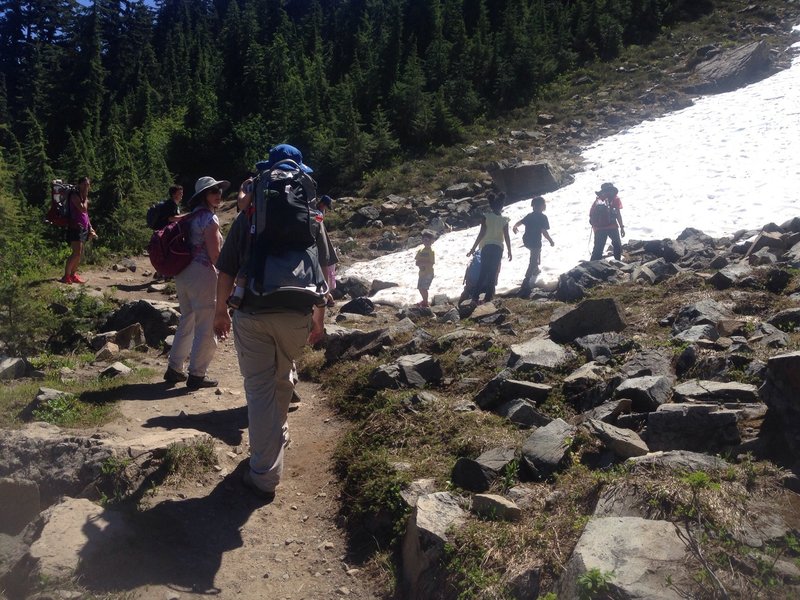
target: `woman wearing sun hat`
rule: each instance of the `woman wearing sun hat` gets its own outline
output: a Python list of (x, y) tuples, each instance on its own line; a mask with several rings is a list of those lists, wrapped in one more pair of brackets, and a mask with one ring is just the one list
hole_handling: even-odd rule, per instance
[[(189, 266), (176, 276), (175, 280), (181, 316), (169, 357), (168, 367), (163, 379), (173, 384), (185, 380), (188, 389), (195, 389), (217, 386), (218, 382), (208, 378), (206, 373), (216, 350), (216, 340), (213, 329), (216, 300), (217, 271), (215, 266), (223, 240), (216, 211), (222, 200), (222, 195), (231, 184), (227, 181), (205, 176), (198, 179), (195, 185), (195, 192), (188, 204), (190, 225), (189, 235), (193, 258)], [(186, 359), (189, 358), (188, 379), (183, 370)]]

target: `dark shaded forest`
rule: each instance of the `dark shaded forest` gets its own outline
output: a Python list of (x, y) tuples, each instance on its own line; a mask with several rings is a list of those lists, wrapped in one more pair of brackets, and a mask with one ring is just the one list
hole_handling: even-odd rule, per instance
[(672, 0), (253, 0), (98, 0), (86, 6), (71, 0), (0, 0), (0, 216), (9, 223), (8, 240), (20, 219), (42, 220), (51, 178), (60, 177), (71, 181), (88, 174), (95, 182), (92, 194), (93, 220), (105, 246), (116, 251), (142, 246), (144, 229), (138, 226), (146, 206), (163, 196), (174, 180), (190, 188), (197, 176), (207, 174), (240, 181), (273, 144), (289, 141), (303, 150), (323, 188), (353, 189), (365, 173), (433, 147), (459, 142), (471, 124), (535, 102), (542, 87), (584, 62), (614, 58), (624, 44), (644, 44), (668, 24), (710, 10), (710, 2)]

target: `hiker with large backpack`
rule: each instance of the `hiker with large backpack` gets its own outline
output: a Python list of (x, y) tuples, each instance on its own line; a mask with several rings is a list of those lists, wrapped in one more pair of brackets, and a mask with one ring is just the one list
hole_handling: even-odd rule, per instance
[(180, 214), (180, 204), (183, 198), (184, 191), (182, 185), (170, 185), (168, 198), (151, 206), (146, 213), (146, 222), (149, 228), (156, 230), (162, 229), (172, 222), (179, 220), (185, 216)]
[[(288, 440), (287, 417), (294, 386), (290, 378), (293, 361), (306, 343), (313, 344), (322, 339), (327, 287), (319, 262), (317, 244), (322, 215), (317, 211), (316, 184), (310, 175), (314, 171), (304, 163), (300, 150), (288, 144), (281, 144), (270, 149), (269, 159), (258, 164), (256, 177), (242, 184), (240, 196), (246, 209), (241, 211), (231, 226), (217, 264), (219, 271), (214, 331), (223, 340), (232, 330), (247, 401), (250, 450), (249, 467), (243, 475), (243, 484), (265, 502), (272, 502), (283, 471), (284, 449)], [(231, 316), (226, 300), (231, 294), (237, 277), (244, 278), (243, 298)]]
[[(169, 187), (168, 198), (151, 206), (146, 213), (146, 222), (147, 226), (155, 231), (163, 230), (169, 224), (180, 220), (188, 215), (180, 213), (180, 203), (182, 202), (184, 191), (181, 185), (175, 184)], [(159, 272), (156, 268), (154, 279), (168, 278), (169, 276)]]
[(59, 281), (68, 284), (77, 283), (82, 284), (86, 282), (77, 272), (81, 259), (85, 243), (92, 239), (97, 238), (97, 234), (91, 224), (88, 212), (89, 200), (89, 193), (91, 186), (91, 179), (85, 176), (79, 180), (78, 188), (68, 188), (67, 197), (68, 219), (66, 233), (66, 240), (71, 249), (71, 255), (66, 259), (64, 275)]
[(622, 205), (618, 195), (618, 189), (611, 183), (602, 183), (600, 191), (596, 192), (596, 198), (590, 210), (589, 218), (594, 234), (594, 245), (590, 260), (594, 261), (602, 258), (607, 239), (611, 240), (614, 258), (620, 261), (622, 246), (620, 236), (625, 237), (625, 232), (621, 214)]
[[(216, 304), (217, 278), (216, 262), (219, 256), (222, 243), (219, 220), (215, 213), (222, 200), (222, 196), (229, 186), (230, 182), (207, 176), (198, 179), (195, 185), (195, 192), (188, 204), (190, 213), (176, 225), (183, 227), (188, 226), (188, 239), (191, 257), (190, 263), (174, 276), (181, 316), (169, 355), (168, 366), (163, 378), (170, 384), (186, 381), (186, 387), (191, 390), (218, 386), (218, 382), (207, 377), (207, 371), (215, 353), (217, 343), (214, 334), (214, 320)], [(184, 371), (184, 364), (188, 358), (188, 378)]]

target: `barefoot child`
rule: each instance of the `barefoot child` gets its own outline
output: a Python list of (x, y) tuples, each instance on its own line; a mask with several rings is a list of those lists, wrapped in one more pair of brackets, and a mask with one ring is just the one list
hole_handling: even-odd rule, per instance
[(512, 231), (516, 234), (520, 225), (524, 226), (523, 243), (530, 251), (530, 260), (519, 294), (521, 296), (527, 296), (531, 290), (531, 279), (536, 277), (540, 271), (539, 266), (541, 259), (542, 237), (548, 240), (551, 246), (555, 245), (547, 231), (549, 227), (549, 221), (544, 212), (546, 208), (546, 203), (543, 197), (537, 196), (532, 199), (532, 207), (533, 211), (524, 217), (513, 226)]
[(426, 230), (422, 232), (422, 241), (423, 247), (417, 253), (415, 259), (416, 264), (419, 268), (418, 289), (421, 295), (422, 299), (418, 306), (423, 307), (429, 306), (429, 290), (434, 274), (433, 266), (435, 262), (435, 256), (431, 246), (434, 240), (434, 236), (432, 232)]

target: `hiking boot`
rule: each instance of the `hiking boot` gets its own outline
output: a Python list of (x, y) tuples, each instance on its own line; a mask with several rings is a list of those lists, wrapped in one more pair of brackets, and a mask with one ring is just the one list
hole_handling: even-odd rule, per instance
[(202, 376), (202, 377), (190, 374), (186, 380), (186, 384), (187, 388), (194, 390), (202, 388), (209, 388), (218, 386), (218, 381), (210, 379), (206, 376)]
[(169, 366), (163, 377), (164, 380), (170, 383), (175, 383), (182, 382), (187, 380), (187, 376), (185, 374), (170, 367)]
[(242, 480), (243, 485), (253, 493), (257, 497), (267, 503), (271, 503), (275, 497), (275, 491), (267, 491), (260, 488), (252, 478), (249, 468), (243, 475)]
[(87, 282), (76, 273), (71, 274), (71, 279), (73, 283), (83, 284)]

